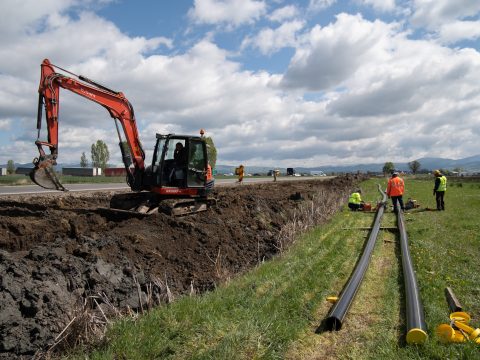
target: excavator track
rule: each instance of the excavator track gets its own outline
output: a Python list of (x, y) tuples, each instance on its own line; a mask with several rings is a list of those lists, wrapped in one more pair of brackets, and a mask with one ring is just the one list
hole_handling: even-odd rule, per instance
[(162, 201), (159, 207), (159, 211), (167, 214), (173, 216), (183, 216), (200, 212), (206, 211), (210, 207), (216, 205), (216, 199), (209, 198), (207, 199), (199, 199), (191, 200), (193, 199), (177, 200), (166, 200)]
[(155, 193), (147, 192), (138, 192), (136, 193), (127, 193), (117, 194), (112, 197), (110, 203), (110, 209), (102, 208), (102, 211), (108, 211), (112, 214), (117, 214), (122, 217), (130, 214), (134, 217), (144, 217), (161, 212), (173, 216), (183, 216), (205, 211), (211, 206), (216, 205), (216, 199), (211, 198), (203, 199), (163, 199)]

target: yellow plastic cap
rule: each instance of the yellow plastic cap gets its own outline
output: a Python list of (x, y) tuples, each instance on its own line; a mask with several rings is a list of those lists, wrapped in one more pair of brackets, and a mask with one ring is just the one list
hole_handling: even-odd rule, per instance
[(437, 337), (438, 337), (441, 342), (446, 343), (451, 342), (455, 334), (454, 330), (450, 325), (446, 324), (442, 324), (437, 327), (436, 332)]
[(461, 322), (465, 324), (467, 324), (469, 323), (471, 318), (469, 314), (465, 312), (454, 312), (450, 314), (450, 318), (452, 321), (456, 321)]
[(336, 303), (338, 301), (338, 297), (334, 296), (330, 296), (326, 298), (327, 301), (331, 303)]
[(476, 339), (480, 337), (480, 328), (475, 329), (472, 333), (471, 332), (469, 336), (470, 340), (476, 341)]
[(406, 340), (408, 344), (422, 344), (427, 340), (428, 336), (426, 332), (421, 329), (417, 328), (414, 328), (407, 332)]
[(438, 326), (436, 330), (436, 334), (439, 340), (443, 343), (461, 343), (466, 341), (467, 340), (461, 331), (457, 330), (454, 330), (453, 327), (448, 324), (442, 324)]
[(467, 340), (461, 331), (457, 330), (454, 331), (454, 336), (452, 337), (451, 342), (458, 343), (465, 342)]

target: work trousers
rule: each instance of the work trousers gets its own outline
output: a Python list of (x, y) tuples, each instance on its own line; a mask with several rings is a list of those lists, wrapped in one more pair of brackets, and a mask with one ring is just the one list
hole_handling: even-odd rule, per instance
[(401, 196), (391, 196), (393, 206), (395, 213), (397, 210), (397, 208), (398, 204), (399, 204), (402, 211), (404, 211), (403, 195), (399, 195)]
[(436, 191), (436, 200), (437, 210), (445, 210), (444, 202), (444, 198), (445, 192), (443, 191)]
[(355, 211), (359, 210), (363, 208), (363, 204), (360, 204), (348, 203), (348, 208), (349, 206), (350, 210)]

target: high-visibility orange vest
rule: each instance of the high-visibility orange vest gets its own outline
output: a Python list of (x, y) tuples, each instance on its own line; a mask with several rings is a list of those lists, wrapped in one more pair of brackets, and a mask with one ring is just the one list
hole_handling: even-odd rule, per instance
[(397, 176), (398, 177), (393, 177), (389, 179), (387, 187), (387, 195), (390, 196), (399, 196), (403, 195), (404, 191), (404, 183), (403, 179), (402, 179)]
[(209, 181), (213, 179), (212, 169), (210, 164), (207, 165), (206, 180)]

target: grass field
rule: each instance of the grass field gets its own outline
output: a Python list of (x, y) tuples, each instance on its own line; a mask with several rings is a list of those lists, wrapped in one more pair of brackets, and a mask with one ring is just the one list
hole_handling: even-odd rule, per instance
[[(398, 234), (393, 231), (381, 230), (365, 279), (339, 332), (315, 332), (332, 305), (324, 300), (328, 295), (338, 295), (350, 275), (368, 236), (368, 231), (357, 229), (372, 225), (374, 214), (354, 213), (345, 210), (337, 214), (331, 222), (301, 236), (289, 251), (242, 276), (228, 281), (215, 291), (202, 296), (184, 297), (169, 305), (156, 309), (136, 320), (123, 320), (113, 325), (107, 334), (107, 343), (88, 356), (97, 359), (111, 358), (140, 359), (414, 359), (480, 359), (480, 346), (472, 343), (454, 344), (441, 344), (435, 336), (435, 328), (442, 323), (447, 323), (449, 312), (443, 289), (449, 285), (454, 291), (467, 312), (472, 316), (472, 326), (480, 327), (480, 221), (480, 182), (450, 181), (446, 196), (446, 212), (418, 211), (427, 207), (434, 208), (433, 179), (424, 180), (407, 178), (405, 200), (409, 197), (416, 199), (422, 207), (405, 215), (411, 253), (424, 306), (429, 338), (422, 346), (405, 345), (405, 313), (403, 281)], [(376, 179), (362, 183), (363, 198), (374, 203), (380, 197), (376, 185), (379, 181), (385, 187), (386, 179)], [(396, 227), (395, 215), (389, 211), (385, 215), (381, 226)]]

